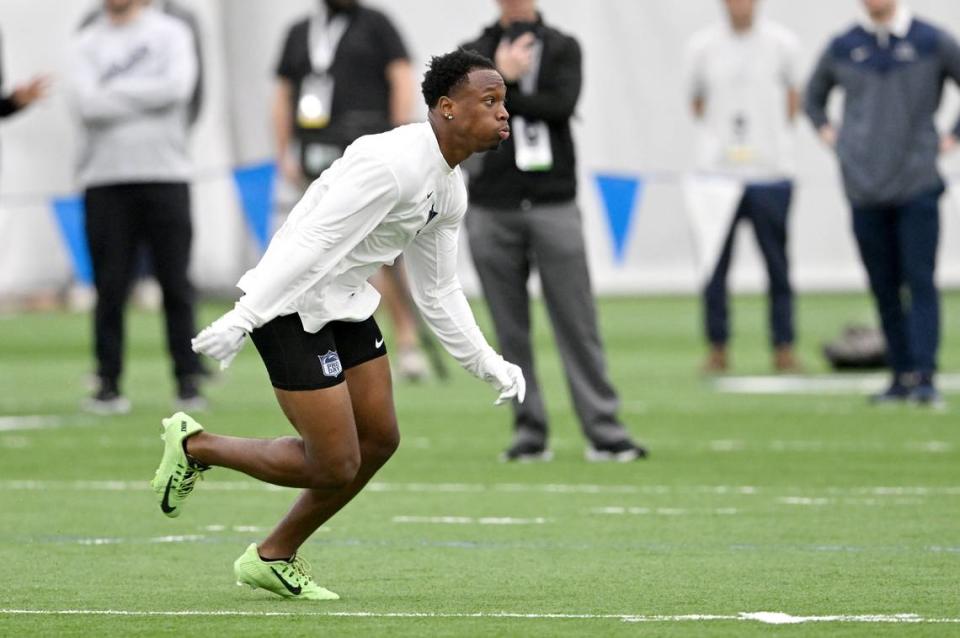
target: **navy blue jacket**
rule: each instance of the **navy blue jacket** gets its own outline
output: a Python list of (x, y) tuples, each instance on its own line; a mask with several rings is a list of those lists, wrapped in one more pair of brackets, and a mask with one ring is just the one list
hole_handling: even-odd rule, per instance
[[(843, 88), (845, 98), (842, 123), (839, 128), (837, 151), (847, 196), (855, 206), (864, 206), (902, 203), (922, 193), (944, 187), (937, 166), (940, 136), (935, 128), (934, 117), (940, 104), (945, 81), (948, 77), (960, 84), (960, 46), (948, 33), (926, 22), (915, 18), (903, 39), (891, 33), (886, 43), (859, 25), (833, 40), (821, 57), (806, 90), (805, 111), (817, 129), (828, 123), (826, 104), (833, 87)], [(959, 121), (953, 132), (960, 137)]]

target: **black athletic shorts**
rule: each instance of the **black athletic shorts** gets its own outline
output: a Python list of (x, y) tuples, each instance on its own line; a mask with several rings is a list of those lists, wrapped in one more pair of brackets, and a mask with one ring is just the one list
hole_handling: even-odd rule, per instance
[(298, 313), (275, 318), (252, 332), (251, 337), (267, 369), (272, 385), (278, 389), (292, 391), (312, 390), (332, 387), (345, 381), (344, 371), (381, 356), (387, 353), (383, 337), (373, 317), (361, 322), (332, 321), (316, 333), (305, 332)]

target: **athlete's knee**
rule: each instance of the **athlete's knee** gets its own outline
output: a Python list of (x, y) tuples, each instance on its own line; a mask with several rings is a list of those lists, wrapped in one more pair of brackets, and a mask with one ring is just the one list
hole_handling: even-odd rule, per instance
[(354, 453), (345, 453), (327, 457), (312, 463), (309, 472), (310, 488), (322, 490), (333, 491), (343, 489), (353, 482), (360, 468), (361, 458), (359, 451)]
[(399, 447), (400, 439), (399, 430), (394, 423), (393, 427), (385, 428), (373, 435), (368, 437), (361, 442), (361, 452), (364, 465), (381, 466), (389, 460)]

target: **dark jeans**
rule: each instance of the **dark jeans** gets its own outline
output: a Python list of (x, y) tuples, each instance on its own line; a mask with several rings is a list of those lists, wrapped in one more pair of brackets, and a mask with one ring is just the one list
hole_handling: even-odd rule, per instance
[(168, 348), (173, 359), (175, 377), (180, 378), (198, 373), (200, 369), (198, 356), (191, 349), (190, 341), (195, 333), (194, 308), (194, 291), (187, 275), (192, 237), (189, 186), (185, 183), (141, 183), (91, 187), (85, 193), (86, 234), (92, 260), (97, 297), (94, 321), (94, 341), (99, 377), (116, 381), (122, 373), (125, 303), (136, 273), (138, 248), (146, 245), (163, 293)]
[(853, 207), (853, 227), (862, 260), (865, 266), (887, 344), (889, 363), (895, 373), (913, 372), (932, 373), (935, 369), (940, 330), (940, 301), (934, 279), (936, 255), (939, 238), (939, 199), (944, 189), (936, 189), (895, 205)]
[(733, 254), (733, 246), (736, 227), (743, 220), (749, 220), (753, 227), (757, 241), (766, 264), (768, 279), (770, 337), (774, 346), (790, 345), (794, 342), (793, 307), (793, 293), (789, 279), (789, 266), (787, 254), (787, 221), (793, 190), (792, 182), (784, 181), (747, 186), (741, 200), (717, 265), (711, 278), (704, 290), (705, 320), (706, 336), (711, 344), (725, 345), (730, 338), (727, 278)]

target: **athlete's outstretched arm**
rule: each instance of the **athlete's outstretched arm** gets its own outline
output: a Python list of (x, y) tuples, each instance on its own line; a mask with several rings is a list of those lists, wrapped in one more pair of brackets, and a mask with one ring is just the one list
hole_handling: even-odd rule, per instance
[(462, 289), (457, 273), (457, 260), (459, 229), (463, 218), (462, 214), (439, 219), (434, 227), (425, 229), (404, 252), (405, 262), (409, 276), (412, 295), (424, 319), (448, 352), (469, 372), (496, 387), (501, 394), (496, 403), (516, 397), (522, 403), (525, 392), (525, 381), (519, 367), (502, 359), (488, 343), (480, 330)]

